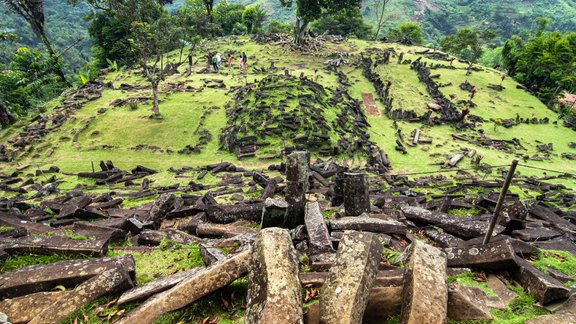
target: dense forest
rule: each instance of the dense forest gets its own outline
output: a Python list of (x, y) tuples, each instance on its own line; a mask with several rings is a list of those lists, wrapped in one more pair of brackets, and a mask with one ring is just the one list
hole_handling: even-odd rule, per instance
[[(97, 76), (99, 69), (109, 67), (116, 70), (124, 66), (141, 65), (171, 50), (180, 49), (181, 55), (185, 46), (197, 44), (202, 40), (227, 35), (278, 33), (294, 34), (294, 41), (298, 44), (308, 35), (333, 34), (365, 39), (393, 41), (409, 44), (419, 44), (443, 50), (463, 60), (499, 69), (506, 72), (547, 103), (564, 91), (573, 93), (576, 86), (575, 56), (576, 2), (571, 0), (539, 1), (507, 1), (384, 0), (364, 1), (358, 0), (311, 2), (301, 0), (253, 1), (247, 0), (214, 1), (208, 0), (150, 0), (139, 3), (98, 0), (45, 0), (37, 7), (30, 2), (4, 1), (0, 9), (1, 32), (0, 59), (5, 71), (0, 75), (1, 100), (14, 115), (22, 114), (74, 83), (84, 83)], [(152, 85), (163, 77), (155, 71), (148, 71)]]

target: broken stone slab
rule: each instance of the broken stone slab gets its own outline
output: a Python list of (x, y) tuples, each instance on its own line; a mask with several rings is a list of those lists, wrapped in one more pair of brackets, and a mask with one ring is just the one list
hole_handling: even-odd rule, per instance
[(322, 213), (318, 202), (310, 202), (306, 204), (305, 215), (305, 225), (309, 240), (309, 253), (312, 255), (327, 252), (333, 252), (332, 244), (331, 242), (329, 233)]
[(304, 318), (304, 324), (319, 324), (320, 322), (320, 306), (319, 302), (316, 302), (304, 308), (303, 312)]
[(226, 205), (210, 205), (206, 206), (206, 212), (209, 220), (216, 223), (230, 223), (236, 221), (240, 219), (244, 219), (256, 221), (260, 221), (262, 215), (263, 203), (258, 203), (254, 204), (248, 204)]
[(125, 290), (134, 286), (134, 285), (127, 271), (119, 264), (117, 267), (107, 270), (77, 286), (74, 290), (69, 291), (67, 295), (59, 299), (32, 319), (29, 323), (32, 324), (57, 323), (65, 319), (86, 304), (101, 296)]
[(405, 264), (402, 297), (402, 301), (403, 305), (401, 313), (401, 323), (442, 323), (446, 322), (447, 312), (448, 291), (447, 284), (447, 265), (446, 254), (439, 249), (417, 240), (415, 240), (406, 248), (405, 255), (407, 261)]
[(357, 216), (370, 211), (370, 204), (368, 190), (369, 189), (367, 176), (363, 173), (344, 173), (343, 191), (344, 209), (345, 216)]
[(330, 229), (334, 231), (337, 230), (353, 230), (370, 232), (392, 234), (406, 234), (407, 228), (403, 223), (392, 220), (386, 220), (378, 218), (361, 216), (359, 217), (343, 217), (339, 219), (334, 219), (330, 221)]
[(262, 229), (270, 227), (281, 227), (283, 224), (287, 215), (289, 205), (285, 200), (281, 199), (277, 199), (267, 198), (264, 203), (264, 208), (262, 209), (261, 226)]
[(28, 253), (32, 253), (44, 255), (60, 254), (73, 255), (86, 255), (100, 257), (106, 254), (108, 247), (108, 240), (76, 240), (63, 236), (28, 236), (10, 240), (4, 239), (3, 244), (3, 248), (9, 255), (18, 255)]
[(159, 229), (162, 222), (173, 207), (175, 198), (174, 194), (168, 193), (163, 193), (158, 196), (154, 201), (148, 215), (139, 219), (143, 223), (149, 222), (153, 223), (154, 229)]
[(5, 313), (13, 324), (27, 323), (40, 313), (59, 299), (62, 298), (70, 292), (67, 291), (59, 291), (55, 292), (42, 292), (14, 298), (2, 300), (0, 303), (0, 312)]
[(146, 299), (156, 294), (167, 290), (175, 286), (183, 280), (196, 274), (205, 268), (195, 268), (189, 270), (181, 271), (157, 280), (149, 282), (141, 286), (135, 287), (123, 293), (119, 298), (117, 302), (120, 305), (132, 302)]
[(444, 248), (459, 246), (461, 246), (465, 241), (450, 234), (432, 229), (426, 229), (425, 232), (428, 237), (436, 243), (439, 247)]
[(136, 324), (147, 323), (151, 323), (157, 318), (166, 313), (183, 307), (192, 303), (202, 297), (229, 284), (235, 280), (243, 276), (248, 272), (248, 268), (251, 250), (247, 250), (223, 261), (213, 265), (184, 280), (172, 288), (150, 298), (133, 310), (125, 317), (116, 323), (127, 324), (132, 323)]
[(232, 238), (238, 235), (247, 234), (254, 234), (258, 233), (258, 230), (248, 227), (231, 224), (221, 224), (203, 223), (198, 225), (196, 229), (196, 234), (201, 237), (217, 237)]
[(245, 321), (249, 323), (270, 323), (276, 321), (291, 323), (303, 323), (301, 287), (298, 276), (298, 259), (288, 231), (278, 228), (270, 228), (261, 230), (253, 246), (249, 269), (247, 303)]
[(107, 240), (111, 243), (117, 243), (125, 241), (127, 234), (124, 230), (117, 228), (100, 225), (96, 222), (87, 222), (79, 221), (74, 223), (73, 230), (76, 235), (82, 235), (88, 237), (94, 237), (98, 239)]
[(221, 250), (215, 247), (211, 246), (207, 244), (199, 244), (199, 251), (205, 265), (206, 266), (210, 266), (215, 263), (219, 261), (221, 261), (227, 258)]
[(572, 223), (566, 219), (561, 217), (556, 214), (551, 210), (545, 207), (539, 205), (535, 205), (529, 208), (529, 213), (538, 218), (546, 221), (556, 228), (562, 231), (574, 234), (576, 234), (576, 225)]
[(0, 226), (20, 227), (25, 228), (29, 234), (44, 234), (50, 232), (57, 232), (60, 230), (56, 230), (49, 226), (43, 224), (31, 222), (29, 221), (23, 220), (14, 215), (9, 214), (0, 212)]
[(513, 274), (515, 279), (526, 291), (535, 296), (536, 300), (542, 305), (546, 305), (552, 302), (568, 298), (570, 294), (570, 289), (557, 280), (550, 276), (545, 274), (523, 259), (519, 259), (518, 262), (519, 267)]
[[(420, 207), (404, 206), (401, 209), (407, 219), (418, 222), (422, 222), (442, 228), (444, 231), (462, 238), (474, 238), (486, 235), (488, 227), (488, 221), (481, 221), (477, 219), (457, 217), (442, 213), (435, 213)], [(505, 230), (504, 227), (497, 225), (494, 230), (493, 235), (497, 235)]]
[(448, 267), (474, 267), (483, 269), (500, 270), (505, 270), (517, 268), (515, 251), (509, 240), (501, 240), (503, 241), (494, 242), (483, 245), (476, 245), (464, 247), (453, 247), (444, 249), (447, 255)]
[(493, 290), (496, 295), (487, 299), (487, 306), (491, 308), (495, 308), (504, 310), (509, 304), (513, 300), (517, 297), (517, 294), (510, 290), (497, 276), (493, 274), (489, 274), (487, 278), (486, 282), (489, 288)]
[(448, 311), (447, 315), (449, 319), (457, 321), (476, 320), (491, 320), (492, 316), (486, 302), (487, 297), (481, 288), (475, 287), (466, 287), (455, 282), (448, 285)]
[(464, 154), (456, 154), (456, 155), (452, 157), (448, 163), (448, 164), (450, 167), (454, 167), (464, 158)]
[(545, 241), (561, 236), (562, 236), (562, 233), (552, 230), (540, 227), (538, 228), (530, 228), (519, 230), (513, 230), (511, 236), (526, 242)]
[(48, 291), (59, 285), (63, 285), (67, 287), (73, 287), (105, 271), (113, 268), (120, 264), (130, 275), (133, 280), (135, 277), (135, 263), (132, 255), (126, 255), (121, 257), (81, 260), (62, 261), (47, 265), (37, 265), (25, 267), (11, 272), (0, 274), (0, 298), (10, 298), (29, 294), (42, 291)]
[(322, 293), (320, 304), (321, 322), (328, 323), (357, 323), (361, 322), (368, 300), (370, 292), (375, 283), (376, 275), (382, 252), (382, 246), (375, 234), (352, 231), (346, 231), (340, 243), (337, 252), (336, 263), (331, 267), (329, 277), (321, 289)]
[(278, 181), (274, 178), (268, 181), (266, 185), (260, 198), (264, 200), (266, 200), (269, 198), (273, 197), (273, 196), (275, 193), (278, 185)]
[(200, 242), (203, 240), (180, 230), (172, 229), (166, 229), (161, 231), (149, 230), (145, 230), (140, 233), (137, 237), (137, 241), (138, 245), (155, 246), (159, 246), (163, 240), (167, 239), (175, 243), (187, 245)]
[(532, 324), (540, 324), (563, 323), (576, 323), (576, 294), (572, 294), (569, 298), (556, 309), (553, 314), (540, 316), (532, 319), (525, 323)]

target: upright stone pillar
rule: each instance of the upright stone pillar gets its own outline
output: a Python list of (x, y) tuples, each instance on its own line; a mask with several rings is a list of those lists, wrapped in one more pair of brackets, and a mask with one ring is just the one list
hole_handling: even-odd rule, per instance
[(344, 179), (342, 173), (338, 173), (333, 177), (334, 181), (334, 186), (333, 193), (331, 201), (331, 206), (336, 207), (334, 206), (339, 206), (344, 202), (343, 191), (343, 187)]
[(303, 317), (301, 287), (298, 275), (298, 259), (288, 231), (280, 228), (268, 228), (262, 230), (257, 237), (253, 247), (249, 267), (246, 315), (245, 319), (246, 323), (292, 323), (296, 324), (303, 323)]
[(294, 228), (298, 225), (304, 224), (304, 214), (306, 201), (305, 194), (307, 192), (309, 184), (309, 163), (310, 157), (308, 152), (297, 151), (287, 155), (286, 166), (286, 182), (285, 197), (289, 205), (287, 215), (284, 222), (283, 227), (288, 228)]
[(370, 293), (376, 281), (376, 275), (380, 261), (383, 247), (375, 234), (367, 232), (345, 231), (337, 251), (336, 262), (330, 269), (329, 276), (321, 289), (320, 308), (320, 324), (345, 323), (361, 323)]
[(365, 212), (370, 212), (370, 205), (368, 187), (368, 180), (365, 173), (344, 173), (343, 191), (344, 193), (344, 205), (345, 215), (350, 216), (357, 216)]

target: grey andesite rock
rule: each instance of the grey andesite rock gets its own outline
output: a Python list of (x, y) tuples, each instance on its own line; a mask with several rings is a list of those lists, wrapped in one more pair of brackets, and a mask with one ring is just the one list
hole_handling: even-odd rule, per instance
[(192, 276), (205, 268), (201, 267), (183, 271), (181, 271), (157, 280), (149, 282), (143, 285), (131, 289), (123, 293), (120, 297), (117, 302), (120, 305), (147, 298), (155, 294), (168, 290), (187, 278)]
[(329, 234), (328, 229), (324, 220), (324, 217), (320, 209), (318, 202), (310, 202), (306, 204), (305, 215), (305, 221), (306, 229), (309, 239), (310, 244), (309, 248), (311, 254), (315, 254), (333, 251), (332, 245)]
[(166, 313), (186, 306), (206, 295), (229, 284), (247, 273), (251, 250), (247, 250), (220, 262), (216, 263), (209, 267), (184, 280), (171, 289), (152, 297), (140, 305), (118, 322), (123, 324), (132, 323), (136, 324), (151, 323), (157, 318)]
[(0, 312), (7, 314), (13, 324), (23, 323), (27, 323), (40, 313), (59, 299), (69, 293), (68, 291), (59, 291), (55, 292), (41, 292), (15, 298), (2, 300), (0, 303)]
[(72, 287), (81, 283), (103, 272), (116, 267), (119, 262), (122, 266), (130, 275), (134, 280), (135, 274), (135, 262), (131, 255), (121, 257), (81, 260), (62, 261), (47, 265), (38, 265), (25, 267), (11, 272), (0, 274), (0, 298), (9, 298), (52, 289), (58, 285), (63, 285), (67, 287)]
[(449, 284), (448, 291), (448, 318), (458, 321), (471, 320), (491, 320), (492, 318), (489, 307), (487, 305), (487, 298), (484, 292), (479, 287), (468, 287), (462, 286), (456, 282)]
[(118, 267), (105, 271), (78, 286), (67, 294), (45, 309), (31, 320), (29, 324), (59, 323), (67, 317), (86, 304), (104, 295), (128, 289), (134, 285), (127, 271), (119, 264)]
[(403, 304), (401, 316), (401, 322), (417, 324), (424, 323), (446, 323), (447, 313), (448, 290), (447, 287), (447, 263), (445, 253), (439, 249), (422, 242), (416, 240), (405, 250), (407, 260), (404, 271), (403, 290), (402, 294)]
[(321, 289), (320, 310), (320, 323), (360, 323), (367, 305), (370, 292), (376, 281), (376, 275), (381, 258), (382, 246), (376, 235), (372, 233), (367, 233), (352, 231), (345, 231), (344, 235), (339, 244), (336, 263), (331, 267), (329, 277)]
[(453, 267), (475, 267), (485, 269), (491, 269), (495, 270), (504, 269), (512, 269), (516, 267), (516, 258), (514, 249), (511, 243), (507, 240), (503, 240), (483, 245), (478, 245), (459, 248), (458, 247), (445, 249), (448, 259), (448, 266)]
[(298, 260), (288, 231), (278, 228), (268, 228), (262, 230), (258, 236), (253, 247), (249, 269), (247, 305), (246, 315), (245, 319), (246, 323), (303, 323), (303, 318), (301, 288), (298, 276)]
[(393, 220), (384, 220), (379, 218), (359, 216), (357, 217), (343, 217), (339, 219), (334, 219), (330, 221), (330, 228), (333, 230), (355, 230), (379, 233), (398, 234), (406, 234), (407, 226), (400, 222)]
[(518, 262), (519, 268), (513, 273), (514, 277), (524, 289), (535, 296), (537, 301), (543, 305), (546, 305), (552, 302), (568, 298), (570, 294), (570, 289), (562, 284), (561, 282), (546, 274), (545, 274), (523, 259), (519, 259)]

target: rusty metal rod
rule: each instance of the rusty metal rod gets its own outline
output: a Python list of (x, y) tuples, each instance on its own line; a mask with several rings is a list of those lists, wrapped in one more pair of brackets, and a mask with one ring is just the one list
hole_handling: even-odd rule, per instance
[(511, 165), (504, 183), (501, 190), (493, 216), (489, 225), (489, 227), (485, 237), (482, 244), (487, 244), (490, 240), (494, 229), (497, 223), (503, 204), (505, 197), (510, 185), (515, 172), (515, 170), (518, 164), (519, 160), (518, 158), (514, 158)]

